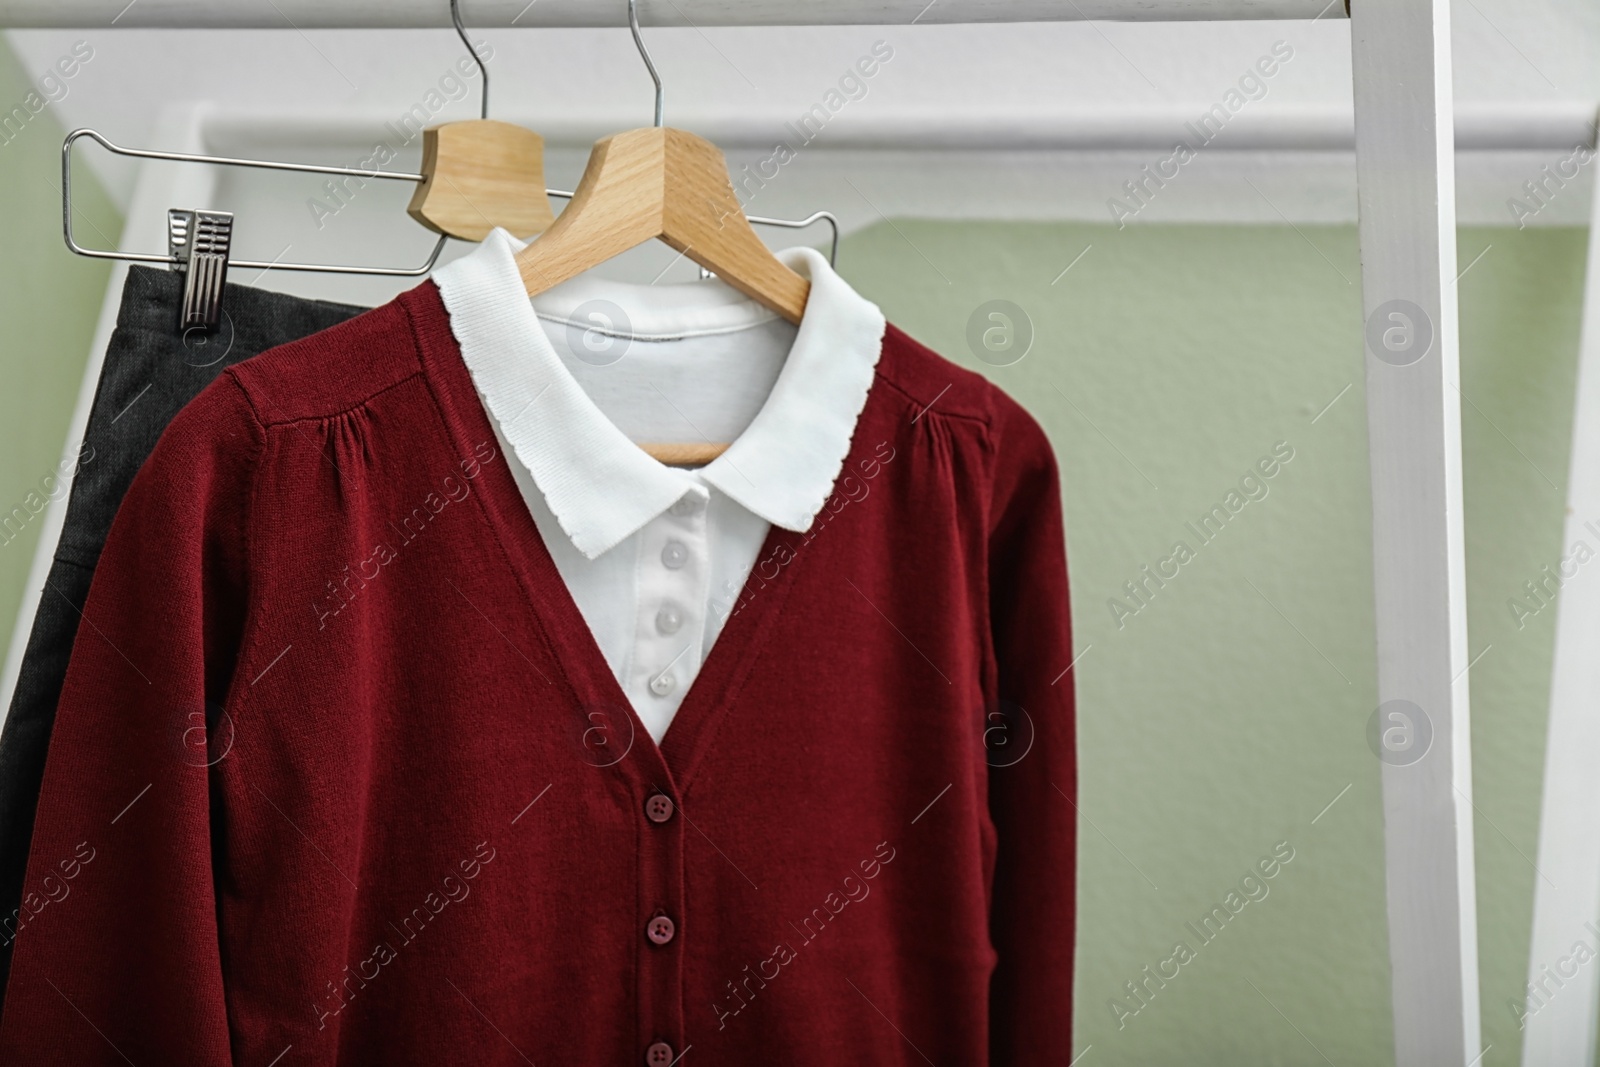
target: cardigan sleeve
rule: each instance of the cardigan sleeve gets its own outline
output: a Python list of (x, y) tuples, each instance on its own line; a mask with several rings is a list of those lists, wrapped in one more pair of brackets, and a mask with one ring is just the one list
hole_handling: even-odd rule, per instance
[(990, 992), (991, 1062), (995, 1067), (1066, 1062), (1072, 1059), (1073, 971), (1075, 937), (1077, 782), (1071, 635), (1063, 526), (1057, 468), (1048, 440), (1031, 417), (1007, 400), (991, 428), (995, 475), (990, 514), (990, 622), (997, 672), (998, 707), (989, 709), (990, 810), (998, 834), (990, 936), (998, 957)]
[(243, 625), (250, 488), (263, 433), (232, 374), (225, 373), (177, 416), (130, 487), (111, 528), (84, 609), (50, 743), (20, 911), (2, 933), (16, 942), (0, 1036), (0, 1063), (97, 1065), (158, 1064), (215, 1067), (232, 1064), (212, 869), (212, 765), (227, 756), (232, 724), (224, 712)]

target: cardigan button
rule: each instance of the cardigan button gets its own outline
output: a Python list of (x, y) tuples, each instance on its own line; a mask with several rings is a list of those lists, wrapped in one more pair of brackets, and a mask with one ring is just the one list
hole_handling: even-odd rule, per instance
[(648, 1067), (668, 1067), (673, 1061), (673, 1050), (671, 1045), (663, 1041), (658, 1041), (649, 1046), (646, 1051), (645, 1060)]
[(676, 930), (674, 922), (668, 916), (662, 915), (652, 919), (647, 926), (647, 935), (650, 941), (657, 945), (665, 945), (674, 939)]
[(655, 823), (664, 823), (670, 820), (674, 812), (674, 805), (672, 800), (664, 794), (655, 793), (646, 801), (645, 811), (649, 820)]

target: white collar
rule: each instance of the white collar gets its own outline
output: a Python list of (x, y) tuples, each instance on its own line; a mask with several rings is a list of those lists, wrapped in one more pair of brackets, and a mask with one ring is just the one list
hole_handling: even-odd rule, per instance
[[(663, 465), (637, 446), (601, 412), (557, 356), (526, 293), (513, 257), (527, 244), (496, 227), (477, 250), (432, 272), (474, 384), (520, 461), (527, 466), (562, 529), (581, 552), (592, 560), (627, 538), (701, 482), (712, 486), (766, 521), (794, 532), (806, 531), (832, 491), (873, 378), (886, 324), (880, 309), (851, 289), (818, 252), (801, 246), (778, 253), (778, 258), (811, 282), (810, 295), (792, 347), (768, 399), (743, 433), (711, 464), (692, 472)], [(625, 303), (661, 309), (650, 323), (634, 323), (634, 335), (649, 336), (759, 321), (773, 314), (717, 281), (665, 288), (667, 294), (701, 290), (709, 295), (677, 311), (645, 296), (649, 287), (579, 278), (540, 298), (540, 310), (561, 317), (587, 296), (638, 289)]]

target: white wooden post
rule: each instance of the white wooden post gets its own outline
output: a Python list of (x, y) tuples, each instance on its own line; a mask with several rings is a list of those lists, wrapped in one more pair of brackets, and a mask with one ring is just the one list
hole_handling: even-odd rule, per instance
[[(1600, 716), (1594, 703), (1600, 691), (1600, 577), (1586, 572), (1560, 589), (1547, 737), (1534, 910), (1530, 950), (1522, 1062), (1529, 1067), (1591, 1067), (1595, 1058), (1597, 1013), (1600, 1009), (1600, 965), (1574, 958), (1573, 947), (1580, 941), (1592, 951), (1600, 947), (1600, 815)], [(1600, 546), (1600, 427), (1600, 190), (1597, 186), (1592, 208), (1562, 556), (1581, 542), (1594, 552)]]
[(1385, 823), (1389, 939), (1396, 1067), (1465, 1067), (1480, 1056), (1463, 550), (1451, 64), (1448, 0), (1356, 0), (1351, 13), (1373, 527), (1379, 710), (1373, 735), (1380, 740)]

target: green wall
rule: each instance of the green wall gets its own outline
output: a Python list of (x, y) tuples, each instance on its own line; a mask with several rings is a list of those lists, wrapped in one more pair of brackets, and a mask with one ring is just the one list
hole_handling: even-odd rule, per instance
[[(1155, 226), (897, 221), (854, 236), (841, 252), (841, 269), (901, 327), (965, 366), (984, 372), (1035, 412), (1055, 442), (1064, 482), (1075, 623), (1082, 771), (1077, 1025), (1084, 1064), (1391, 1064), (1392, 1060), (1379, 765), (1365, 741), (1376, 693), (1358, 252), (1354, 227)], [(1586, 235), (1582, 230), (1493, 230), (1462, 231), (1461, 263), (1492, 247), (1460, 281), (1471, 651), (1490, 649), (1472, 670), (1475, 764), (1485, 1065), (1517, 1063), (1521, 1039), (1507, 1003), (1525, 981), (1553, 611), (1517, 630), (1504, 600), (1558, 555)], [(1035, 331), (1030, 352), (1002, 367), (975, 359), (966, 336), (973, 309), (995, 298), (1019, 305)], [(1255, 497), (1207, 544), (1188, 528), (1282, 441), (1294, 452), (1271, 478), (1247, 483)], [(1282, 841), (1294, 858), (1244, 889), (1255, 896), (1208, 944), (1190, 929)], [(1154, 568), (1181, 540), (1194, 555), (1135, 615), (1107, 607), (1146, 563)], [(1161, 988), (1142, 971), (1172, 958), (1178, 941), (1193, 954)], [(1127, 994), (1128, 981), (1145, 981), (1146, 1006)]]
[[(0, 516), (28, 503), (29, 493), (38, 491), (40, 479), (57, 471), (107, 283), (109, 263), (71, 255), (61, 238), (60, 149), (64, 131), (47, 105), (24, 124), (14, 124), (0, 141), (0, 201), (6, 205), (0, 261), (0, 469)], [(44, 517), (42, 513), (30, 519), (20, 532), (0, 535), (0, 658), (9, 642)], [(80, 241), (113, 248), (121, 230), (121, 219), (93, 174), (80, 164), (74, 174), (75, 225)], [(0, 115), (17, 106), (29, 111), (28, 97), (38, 83), (0, 39)], [(90, 77), (92, 67), (77, 76)]]
[(1463, 360), (1463, 434), (1467, 536), (1468, 617), (1471, 654), (1479, 658), (1471, 670), (1482, 1010), (1485, 1042), (1495, 1044), (1485, 1064), (1517, 1064), (1522, 1036), (1511, 1002), (1521, 1005), (1527, 970), (1534, 889), (1543, 876), (1535, 868), (1555, 621), (1553, 606), (1519, 622), (1506, 602), (1561, 557), (1587, 231), (1572, 229), (1536, 231), (1485, 229), (1460, 234), (1462, 264), (1490, 249), (1460, 283)]

